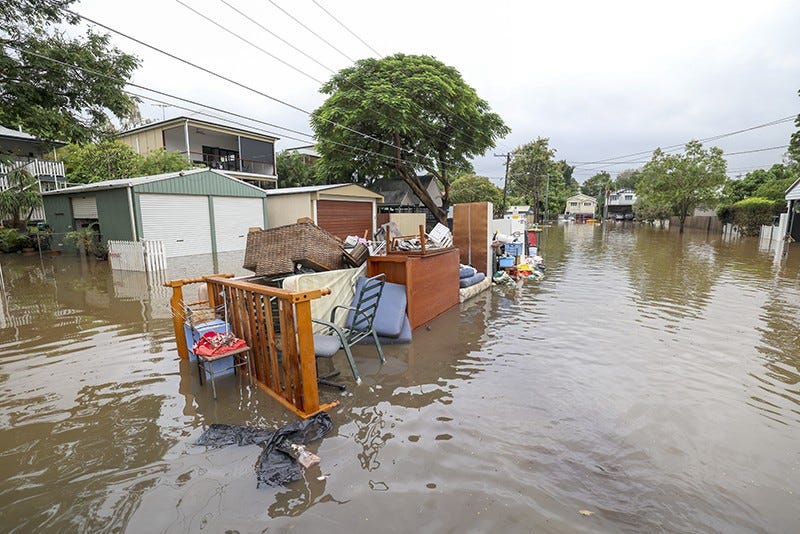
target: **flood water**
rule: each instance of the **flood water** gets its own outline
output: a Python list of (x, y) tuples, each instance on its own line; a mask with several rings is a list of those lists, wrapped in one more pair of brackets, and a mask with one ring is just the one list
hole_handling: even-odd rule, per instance
[[(1, 256), (3, 293), (0, 318), (0, 523), (7, 532), (282, 532), (411, 532), (797, 532), (800, 524), (800, 245), (791, 245), (783, 258), (761, 251), (755, 239), (726, 241), (715, 235), (669, 232), (625, 223), (605, 228), (577, 225), (547, 228), (542, 249), (548, 268), (546, 279), (516, 288), (494, 288), (415, 332), (411, 346), (385, 346), (387, 362), (381, 367), (372, 346), (358, 347), (355, 353), (364, 384), (351, 386), (332, 415), (334, 431), (311, 447), (323, 460), (290, 488), (256, 488), (253, 465), (261, 449), (251, 446), (209, 450), (191, 445), (208, 424), (220, 422), (276, 427), (295, 418), (238, 376), (218, 381), (219, 400), (198, 383), (196, 370), (177, 359), (165, 288), (142, 274), (110, 272), (108, 264), (69, 257)], [(171, 262), (168, 279), (227, 271), (241, 274), (241, 254)], [(333, 364), (347, 371), (342, 353)]]

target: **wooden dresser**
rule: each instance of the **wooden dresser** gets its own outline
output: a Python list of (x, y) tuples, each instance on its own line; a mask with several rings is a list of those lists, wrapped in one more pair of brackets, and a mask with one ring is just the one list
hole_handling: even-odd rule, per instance
[(370, 256), (367, 261), (367, 272), (370, 277), (383, 272), (386, 276), (386, 281), (406, 285), (407, 309), (410, 325), (413, 330), (430, 321), (459, 303), (459, 251), (456, 247), (426, 253), (425, 255), (392, 253), (385, 256)]

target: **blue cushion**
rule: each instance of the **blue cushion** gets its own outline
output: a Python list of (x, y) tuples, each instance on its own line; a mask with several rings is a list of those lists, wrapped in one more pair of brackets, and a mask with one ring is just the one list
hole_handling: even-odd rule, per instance
[(478, 283), (485, 279), (485, 274), (480, 272), (479, 272), (469, 278), (461, 278), (459, 284), (460, 288), (464, 288), (469, 287)]
[[(400, 335), (403, 329), (403, 321), (405, 317), (407, 301), (405, 285), (386, 282), (384, 286), (378, 306), (373, 326), (378, 335), (384, 337), (396, 338)], [(352, 305), (356, 305), (362, 289), (367, 279), (368, 278), (362, 277), (357, 280), (355, 293)], [(353, 313), (351, 310), (348, 315), (347, 324), (352, 324), (352, 319)]]
[[(379, 336), (379, 340), (382, 346), (383, 345), (404, 344), (411, 343), (412, 339), (412, 333), (409, 320), (407, 316), (404, 317), (402, 332), (396, 337), (387, 337)], [(372, 336), (368, 336), (360, 340), (358, 344), (363, 344), (365, 345), (374, 343)]]
[(460, 267), (459, 272), (459, 276), (461, 279), (473, 277), (477, 272), (477, 271), (474, 267), (466, 265)]

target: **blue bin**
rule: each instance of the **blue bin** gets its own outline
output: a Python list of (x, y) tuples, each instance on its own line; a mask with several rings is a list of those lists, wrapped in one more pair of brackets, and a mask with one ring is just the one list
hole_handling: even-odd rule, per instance
[(505, 252), (507, 255), (514, 256), (522, 256), (522, 243), (506, 243), (504, 246)]
[[(188, 324), (184, 324), (184, 329), (190, 362), (196, 362), (196, 356), (192, 351), (195, 342), (205, 333), (210, 332), (226, 333), (229, 329), (224, 320), (216, 319), (195, 326), (194, 332)], [(233, 368), (225, 370), (233, 365), (233, 356), (229, 356), (211, 362), (215, 376), (220, 376), (233, 373)], [(206, 373), (206, 378), (210, 379), (210, 374)]]

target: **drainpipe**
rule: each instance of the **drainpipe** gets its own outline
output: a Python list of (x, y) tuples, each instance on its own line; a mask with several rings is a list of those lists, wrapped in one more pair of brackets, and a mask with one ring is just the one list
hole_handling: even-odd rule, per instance
[(129, 186), (127, 189), (128, 202), (130, 222), (131, 224), (132, 239), (134, 242), (138, 241), (137, 233), (136, 228), (136, 224), (134, 216), (133, 198), (132, 191), (132, 187)]
[(184, 130), (186, 150), (187, 159), (190, 163), (192, 160), (190, 149), (189, 132), (188, 119), (186, 119), (184, 123)]
[(237, 136), (238, 149), (239, 157), (238, 167), (237, 171), (244, 172), (244, 168), (242, 158), (241, 140), (241, 136)]

